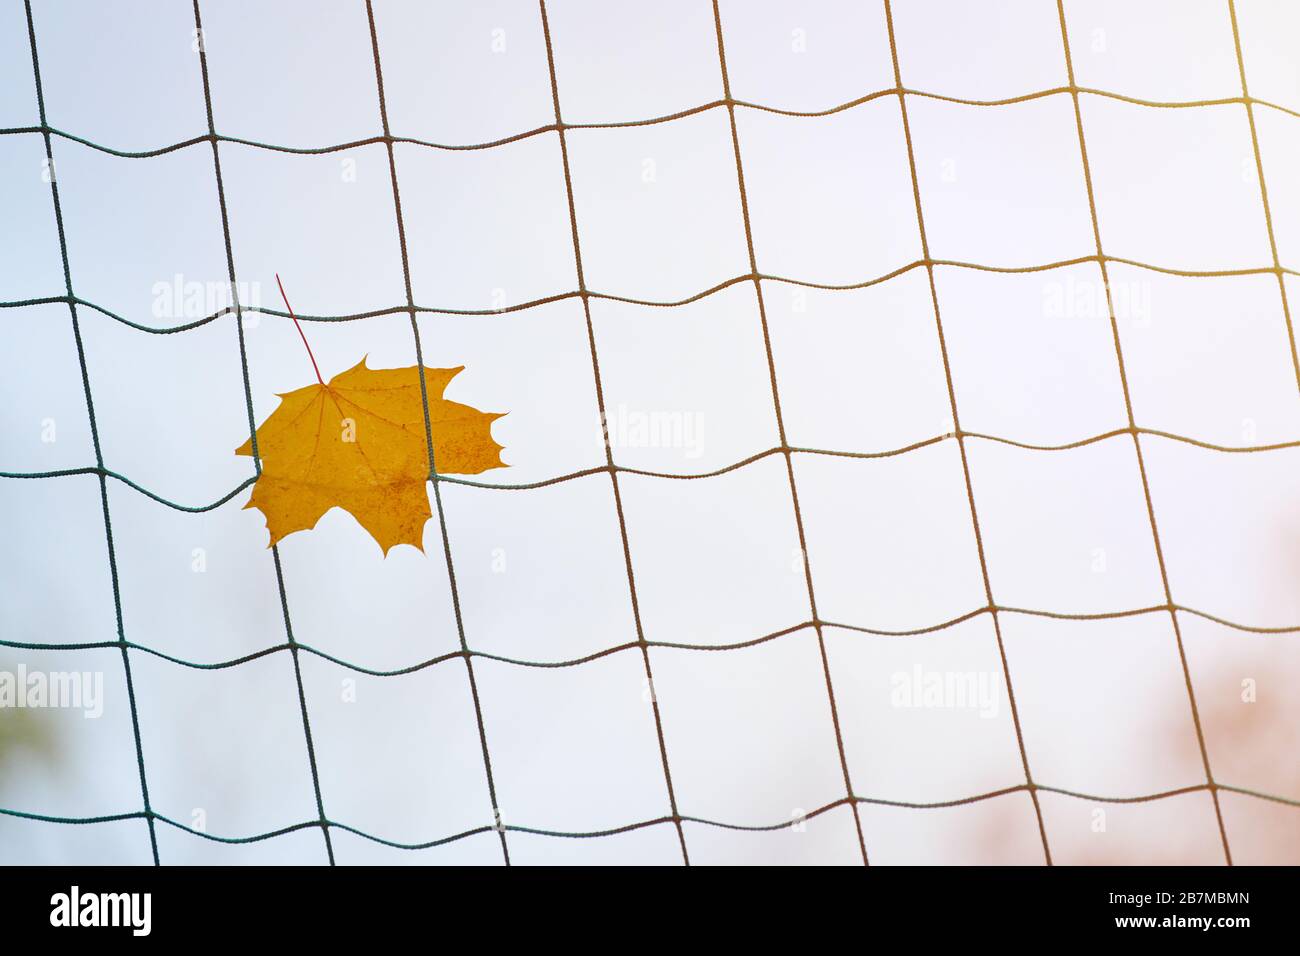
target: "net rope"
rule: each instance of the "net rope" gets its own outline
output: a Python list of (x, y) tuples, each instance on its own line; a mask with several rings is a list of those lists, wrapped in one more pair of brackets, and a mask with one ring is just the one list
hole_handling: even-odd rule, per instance
[[(1222, 791), (1296, 808), (1300, 800), (1218, 782), (1213, 776), (1178, 618), (1186, 614), (1242, 632), (1270, 635), (1300, 633), (1300, 624), (1269, 627), (1235, 622), (1174, 601), (1143, 456), (1142, 435), (1226, 454), (1263, 453), (1300, 447), (1300, 440), (1230, 447), (1136, 424), (1108, 274), (1109, 263), (1182, 277), (1220, 277), (1271, 274), (1276, 276), (1298, 389), (1300, 366), (1284, 277), (1300, 273), (1282, 265), (1278, 252), (1254, 114), (1256, 106), (1300, 118), (1300, 112), (1250, 95), (1234, 0), (1227, 0), (1242, 96), (1188, 101), (1153, 101), (1076, 85), (1063, 0), (1056, 0), (1068, 85), (995, 100), (966, 99), (911, 89), (903, 85), (890, 0), (883, 0), (895, 85), (819, 111), (791, 111), (732, 97), (719, 0), (712, 0), (723, 98), (652, 119), (605, 123), (565, 123), (545, 1), (538, 1), (554, 109), (554, 123), (488, 142), (453, 146), (391, 134), (372, 0), (366, 6), (382, 134), (344, 144), (306, 148), (271, 145), (216, 132), (199, 0), (192, 0), (208, 134), (149, 150), (122, 151), (84, 139), (48, 124), (31, 0), (24, 0), (40, 126), (0, 128), (0, 135), (40, 134), (51, 171), (55, 137), (121, 158), (151, 158), (207, 142), (211, 145), (232, 304), (200, 319), (167, 328), (142, 325), (75, 294), (56, 175), (49, 180), (66, 294), (0, 302), (0, 309), (66, 303), (75, 340), (95, 459), (93, 466), (38, 472), (0, 471), (0, 478), (35, 479), (93, 475), (98, 479), (118, 639), (75, 643), (46, 643), (0, 639), (0, 646), (28, 650), (118, 649), (122, 659), (143, 808), (133, 812), (85, 817), (55, 816), (0, 807), (2, 816), (73, 825), (145, 820), (154, 864), (159, 864), (157, 823), (221, 844), (249, 844), (309, 829), (320, 830), (330, 865), (336, 862), (330, 830), (339, 830), (394, 849), (429, 849), (487, 833), (497, 834), (504, 862), (510, 864), (508, 833), (591, 839), (672, 824), (684, 863), (690, 864), (684, 823), (751, 832), (782, 830), (842, 807), (851, 809), (862, 864), (870, 863), (858, 807), (866, 805), (919, 809), (956, 807), (1025, 792), (1033, 805), (1045, 863), (1053, 862), (1038, 796), (1041, 791), (1106, 804), (1138, 804), (1207, 791), (1213, 802), (1225, 863), (1233, 859), (1219, 800)], [(324, 154), (382, 142), (386, 147), (406, 298), (405, 304), (348, 315), (297, 315), (304, 322), (347, 322), (388, 315), (408, 314), (418, 368), (425, 368), (418, 314), (499, 315), (575, 298), (582, 302), (599, 411), (605, 408), (590, 302), (598, 299), (667, 309), (684, 306), (743, 283), (753, 283), (780, 444), (713, 471), (685, 475), (616, 465), (608, 433), (604, 438), (605, 464), (530, 483), (504, 484), (438, 474), (426, 391), (420, 377), (431, 482), (460, 649), (388, 671), (364, 667), (300, 642), (295, 638), (278, 547), (271, 547), (286, 640), (238, 658), (214, 662), (187, 660), (126, 639), (108, 493), (110, 478), (169, 508), (190, 513), (212, 511), (252, 485), (262, 471), (219, 146), (221, 142), (290, 154)], [(1093, 621), (1168, 614), (1173, 628), (1206, 782), (1163, 792), (1124, 796), (1083, 793), (1033, 780), (999, 618), (1007, 614), (1060, 620)], [(683, 814), (678, 807), (648, 649), (653, 647), (715, 652), (756, 646), (811, 628), (816, 635), (846, 795), (791, 820), (761, 825), (744, 825)], [(466, 637), (442, 497), (443, 482), (506, 492), (535, 489), (605, 473), (611, 482), (637, 639), (564, 661), (517, 659), (472, 649)], [(826, 628), (896, 638), (931, 634), (988, 614), (993, 624), (1024, 776), (1017, 785), (946, 801), (911, 802), (860, 796), (851, 779), (823, 632)], [(886, 630), (819, 616), (793, 463), (796, 454), (871, 459), (894, 457), (951, 440), (958, 448), (987, 603), (944, 622), (907, 630)], [(1101, 272), (1128, 426), (1063, 444), (1034, 444), (961, 428), (935, 278), (937, 267), (1000, 273), (1033, 273), (1095, 262)], [(809, 598), (809, 618), (797, 624), (744, 641), (721, 645), (698, 645), (645, 638), (618, 476), (630, 474), (670, 480), (696, 480), (723, 475), (779, 454), (784, 459)], [(998, 604), (993, 595), (965, 448), (972, 439), (1041, 452), (1068, 451), (1125, 435), (1133, 440), (1165, 601), (1152, 606), (1100, 613), (1068, 613)], [(588, 289), (565, 131), (652, 126), (717, 109), (727, 110), (750, 270), (681, 300), (652, 302)], [(476, 658), (530, 668), (571, 668), (627, 651), (641, 653), (655, 724), (669, 814), (608, 829), (584, 832), (547, 830), (502, 821), (474, 667)], [(852, 284), (822, 284), (760, 272), (750, 220), (736, 110), (747, 109), (794, 117), (824, 117), (885, 97), (898, 97), (923, 257), (887, 273)], [(393, 841), (332, 819), (326, 814), (299, 655), (308, 654), (359, 674), (390, 678), (461, 660), (469, 680), (493, 822), (417, 844)], [(764, 298), (767, 282), (827, 290), (863, 289), (918, 269), (926, 270), (954, 429), (896, 449), (862, 452), (792, 446), (787, 442)], [(303, 733), (318, 818), (248, 836), (219, 836), (181, 823), (152, 808), (130, 660), (132, 650), (195, 670), (223, 670), (286, 651), (293, 663)], [(1092, 96), (1163, 110), (1240, 104), (1246, 111), (1273, 264), (1233, 270), (1187, 270), (1108, 255), (1103, 250), (1079, 97)], [(1011, 105), (1060, 94), (1072, 100), (1096, 252), (1067, 260), (1011, 268), (931, 257), (907, 111), (909, 97), (980, 107)], [(420, 306), (414, 300), (394, 145), (401, 143), (441, 150), (488, 150), (550, 132), (559, 139), (578, 288), (502, 308), (479, 310)], [(164, 497), (105, 466), (78, 311), (83, 308), (147, 334), (168, 335), (192, 330), (232, 315), (236, 326), (255, 474), (212, 503), (189, 506)], [(289, 312), (258, 307), (255, 312), (288, 318)]]

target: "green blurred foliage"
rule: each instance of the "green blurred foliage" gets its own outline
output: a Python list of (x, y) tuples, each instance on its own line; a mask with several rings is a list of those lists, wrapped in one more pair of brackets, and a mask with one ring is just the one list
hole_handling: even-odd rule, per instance
[(17, 708), (0, 708), (0, 790), (5, 789), (15, 759), (22, 752), (53, 763), (57, 758), (57, 741), (52, 725), (41, 712)]

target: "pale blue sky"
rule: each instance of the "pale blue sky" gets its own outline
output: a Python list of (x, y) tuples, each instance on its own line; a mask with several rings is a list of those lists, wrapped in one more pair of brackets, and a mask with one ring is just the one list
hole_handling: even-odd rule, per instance
[[(740, 825), (776, 824), (845, 796), (837, 752), (783, 455), (713, 478), (619, 477), (642, 625), (649, 641), (715, 646), (793, 631), (744, 650), (650, 650), (680, 812)], [(553, 130), (485, 150), (395, 146), (415, 302), (478, 315), (419, 314), (425, 364), (465, 367), (447, 397), (508, 415), (493, 428), (511, 467), (477, 477), (484, 485), (533, 483), (605, 464), (586, 323), (577, 297), (495, 313), (577, 288), (559, 137)], [(1204, 783), (1169, 614), (1080, 623), (1001, 614), (1003, 638), (1035, 779), (1052, 786), (1117, 797)], [(464, 633), (471, 649), (520, 660), (567, 661), (637, 639), (611, 482), (601, 473), (537, 490), (443, 486)], [(892, 458), (793, 455), (819, 617), (882, 631), (929, 628), (987, 604), (957, 441), (947, 438)], [(645, 302), (675, 302), (750, 272), (728, 113), (719, 107), (648, 127), (569, 130), (567, 144), (588, 289)], [(1096, 262), (1020, 274), (936, 266), (935, 285), (962, 428), (1030, 444), (1069, 444), (1129, 425)], [(1133, 610), (1165, 603), (1133, 441), (1123, 434), (1069, 452), (1034, 451), (971, 437), (965, 444), (993, 598), (1000, 605), (1076, 614)], [(758, 271), (798, 282), (852, 285), (913, 265), (922, 255), (898, 98), (889, 94), (824, 117), (736, 109)], [(1189, 277), (1112, 264), (1120, 341), (1137, 425), (1231, 447), (1300, 441), (1300, 395), (1276, 276)], [(953, 420), (926, 269), (915, 266), (885, 282), (845, 292), (764, 279), (762, 286), (788, 443), (819, 451), (884, 452), (950, 434)], [(563, 669), (474, 662), (505, 823), (574, 833), (618, 827), (670, 813), (641, 653), (636, 648)], [(300, 664), (327, 816), (397, 843), (440, 839), (493, 822), (464, 662), (454, 659), (400, 676), (369, 677), (307, 652)], [(1103, 246), (1107, 254), (1174, 270), (1268, 269), (1273, 265), (1245, 106), (1162, 109), (1084, 93), (1081, 106)], [(226, 669), (198, 670), (131, 651), (150, 799), (158, 813), (226, 838), (258, 834), (316, 818), (292, 661), (284, 651)], [(988, 108), (909, 95), (907, 110), (931, 256), (1012, 269), (1096, 253), (1072, 99), (1060, 94)], [(382, 143), (309, 156), (220, 143), (234, 263), (246, 305), (278, 308), (277, 271), (298, 313), (330, 317), (406, 304), (387, 157)], [(613, 448), (618, 465), (681, 476), (712, 472), (780, 445), (754, 283), (742, 281), (677, 309), (595, 298), (590, 312), (610, 417), (678, 416), (690, 441)], [(56, 135), (53, 146), (75, 295), (150, 330), (191, 322), (225, 305), (226, 257), (210, 146), (203, 142), (150, 158), (121, 158)], [(84, 306), (78, 312), (106, 468), (187, 507), (214, 503), (252, 475), (237, 331), (232, 314), (174, 335), (139, 330)], [(127, 640), (193, 663), (225, 662), (286, 641), (264, 522), (243, 491), (212, 511), (178, 512), (111, 478), (108, 491)], [(916, 802), (949, 800), (1024, 783), (1011, 715), (891, 708), (890, 676), (915, 667), (1003, 676), (990, 615), (909, 639), (824, 628), (847, 760), (858, 796)], [(1174, 602), (1250, 626), (1298, 625), (1296, 449), (1231, 455), (1144, 435), (1145, 465)], [(364, 2), (206, 2), (202, 6), (216, 129), (225, 136), (294, 148), (334, 147), (382, 132)], [(375, 14), (392, 133), (428, 144), (478, 145), (555, 123), (537, 4), (379, 0)], [(151, 151), (207, 133), (190, 3), (32, 0), (48, 118), (53, 128), (118, 151)], [(437, 519), (427, 525), (425, 554), (400, 546), (386, 558), (350, 516), (338, 510), (280, 545), (289, 614), (299, 642), (372, 671), (402, 669), (460, 648)], [(723, 97), (711, 3), (548, 2), (563, 119), (574, 124), (641, 121)], [(117, 639), (97, 478), (0, 479), (0, 640), (58, 645)], [(733, 97), (779, 110), (822, 111), (895, 85), (882, 4), (727, 1), (721, 12)], [(1227, 2), (1065, 3), (1078, 85), (1160, 102), (1242, 96)], [(1068, 84), (1055, 3), (1018, 0), (976, 16), (974, 3), (896, 0), (893, 15), (904, 87), (955, 98), (1013, 98)], [(60, 761), (19, 754), (0, 781), (0, 808), (75, 817), (139, 811), (141, 797), (119, 651), (0, 649), (0, 666), (103, 670), (108, 701), (102, 720), (52, 712)], [(0, 387), (0, 472), (33, 473), (95, 465), (67, 306), (0, 308), (10, 359)], [(0, 303), (65, 294), (40, 134), (0, 134)], [(862, 808), (866, 847), (882, 862), (971, 860), (1003, 814), (1009, 858), (1042, 857), (1029, 798), (1017, 793), (950, 811)], [(698, 862), (855, 862), (853, 815), (843, 805), (794, 832), (752, 834), (687, 823), (687, 845)], [(0, 817), (0, 862), (148, 862), (152, 856), (141, 820), (77, 827)], [(1251, 95), (1300, 111), (1300, 16), (1287, 3), (1237, 3)], [(1208, 711), (1260, 662), (1296, 661), (1297, 637), (1250, 635), (1181, 614), (1189, 662)], [(400, 312), (355, 321), (303, 323), (323, 373), (414, 364), (411, 322)], [(1281, 265), (1300, 269), (1300, 117), (1254, 107)], [(313, 371), (289, 320), (251, 310), (244, 319), (251, 396), (258, 423)], [(659, 825), (597, 840), (508, 835), (516, 862), (680, 862), (675, 829)], [(1112, 813), (1175, 823), (1119, 829), (1158, 852), (1215, 861), (1217, 830), (1206, 793)], [(162, 862), (325, 862), (319, 829), (232, 848), (159, 823)], [(23, 3), (0, 0), (0, 129), (38, 123)], [(495, 833), (408, 853), (334, 830), (338, 862), (500, 863)], [(1046, 795), (1049, 839), (1066, 848), (1087, 843), (1091, 802)], [(1275, 793), (1295, 780), (1238, 777), (1223, 781)], [(1255, 804), (1235, 803), (1235, 826), (1249, 829)], [(1184, 736), (1168, 747), (1155, 731), (1172, 720)]]

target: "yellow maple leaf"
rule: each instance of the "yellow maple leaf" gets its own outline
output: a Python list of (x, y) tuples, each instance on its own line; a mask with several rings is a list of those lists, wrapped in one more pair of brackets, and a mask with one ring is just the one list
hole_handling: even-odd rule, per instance
[[(418, 368), (369, 369), (364, 358), (356, 366), (333, 377), (328, 384), (316, 383), (279, 395), (281, 403), (257, 430), (258, 451), (263, 467), (246, 508), (258, 508), (265, 515), (271, 546), (292, 532), (313, 528), (325, 513), (335, 506), (350, 512), (386, 553), (397, 544), (410, 544), (422, 550), (423, 527), (431, 515), (426, 486), (429, 475), (428, 448)], [(475, 474), (504, 465), (500, 458), (501, 447), (491, 436), (491, 423), (502, 416), (443, 399), (444, 388), (463, 368), (424, 368), (432, 440), (438, 473)], [(251, 438), (235, 451), (240, 455), (253, 455)]]

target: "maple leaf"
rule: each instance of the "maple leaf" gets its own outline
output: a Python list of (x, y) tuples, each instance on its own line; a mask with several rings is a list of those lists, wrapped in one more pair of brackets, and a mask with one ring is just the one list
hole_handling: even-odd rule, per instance
[[(256, 431), (259, 455), (263, 468), (245, 508), (258, 508), (265, 515), (271, 546), (295, 531), (310, 529), (334, 506), (350, 512), (386, 554), (396, 544), (410, 544), (421, 550), (424, 525), (431, 515), (426, 486), (429, 475), (428, 446), (418, 368), (369, 369), (364, 358), (356, 366), (333, 377), (328, 384), (316, 383), (279, 395), (281, 403)], [(432, 440), (438, 473), (474, 474), (505, 465), (500, 458), (501, 447), (491, 436), (491, 423), (502, 416), (443, 399), (444, 388), (464, 367), (446, 369), (424, 368)], [(235, 454), (252, 456), (251, 438)]]

